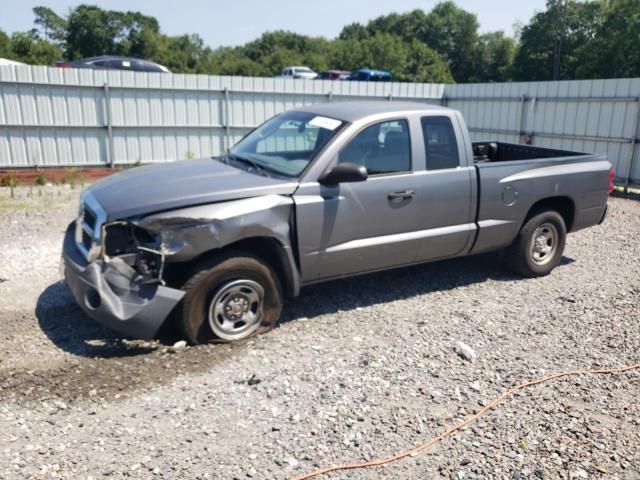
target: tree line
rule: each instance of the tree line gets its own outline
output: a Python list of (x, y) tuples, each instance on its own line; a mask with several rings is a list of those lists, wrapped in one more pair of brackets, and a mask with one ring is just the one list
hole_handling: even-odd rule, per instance
[(34, 28), (26, 32), (16, 32), (10, 35), (0, 29), (0, 57), (18, 60), (26, 63), (50, 65), (59, 60), (71, 60), (106, 54), (121, 55), (147, 59), (160, 63), (176, 73), (199, 73), (223, 75), (273, 76), (289, 65), (306, 65), (317, 71), (336, 69), (378, 68), (388, 70), (400, 81), (457, 83), (635, 77), (640, 76), (640, 0), (547, 0), (546, 8), (534, 15), (528, 24), (517, 26), (515, 39), (502, 32), (479, 33), (478, 17), (448, 1), (437, 4), (431, 11), (417, 10), (405, 13), (391, 13), (364, 23), (347, 24), (336, 39), (308, 36), (286, 31), (267, 32), (257, 39), (241, 46), (211, 48), (197, 35), (168, 36), (162, 32), (156, 18), (138, 12), (106, 10), (93, 5), (80, 5), (62, 17), (48, 7), (34, 7)]

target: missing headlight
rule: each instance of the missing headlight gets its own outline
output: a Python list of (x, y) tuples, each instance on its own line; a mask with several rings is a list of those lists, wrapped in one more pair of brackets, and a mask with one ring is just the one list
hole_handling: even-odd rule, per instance
[(138, 280), (144, 283), (162, 282), (162, 276), (164, 265), (164, 251), (161, 240), (149, 231), (127, 222), (114, 222), (103, 227), (103, 245), (104, 259), (108, 262), (111, 257), (117, 257), (135, 269), (139, 276)]

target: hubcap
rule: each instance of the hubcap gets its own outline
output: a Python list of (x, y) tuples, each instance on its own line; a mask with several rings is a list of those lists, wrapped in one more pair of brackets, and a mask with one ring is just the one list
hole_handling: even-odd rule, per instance
[(545, 223), (538, 227), (534, 233), (531, 246), (531, 257), (534, 262), (539, 265), (544, 265), (550, 262), (553, 258), (556, 251), (558, 240), (558, 233), (556, 228), (553, 224)]
[(209, 325), (215, 335), (224, 340), (237, 340), (247, 336), (255, 331), (261, 323), (263, 312), (264, 289), (257, 283), (251, 280), (243, 279), (228, 282), (222, 285), (214, 295), (209, 307)]

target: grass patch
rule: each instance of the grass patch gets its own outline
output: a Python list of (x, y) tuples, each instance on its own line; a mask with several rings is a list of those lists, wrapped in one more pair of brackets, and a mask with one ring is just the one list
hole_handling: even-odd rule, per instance
[(12, 199), (15, 198), (14, 191), (15, 187), (18, 185), (18, 178), (16, 174), (12, 173), (6, 173), (0, 181), (0, 186), (10, 188), (10, 195)]
[(62, 179), (62, 183), (70, 185), (72, 189), (79, 185), (84, 187), (85, 181), (85, 177), (83, 171), (77, 168), (68, 168), (64, 170)]
[(46, 175), (42, 169), (38, 167), (36, 167), (36, 176), (34, 180), (34, 184), (37, 186), (42, 186), (46, 185), (47, 181)]

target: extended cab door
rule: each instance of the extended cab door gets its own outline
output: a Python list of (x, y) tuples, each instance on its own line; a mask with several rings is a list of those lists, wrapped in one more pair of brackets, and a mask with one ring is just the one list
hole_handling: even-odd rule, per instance
[(409, 122), (406, 117), (369, 124), (353, 135), (339, 152), (334, 161), (355, 163), (367, 167), (369, 177), (366, 181), (327, 186), (316, 182), (302, 183), (295, 195), (297, 230), (301, 268), (304, 282), (385, 268), (414, 262), (421, 242), (419, 232), (423, 227), (422, 207), (424, 200), (419, 177), (414, 172), (415, 141), (412, 146)]
[(472, 154), (467, 151), (467, 132), (459, 123), (457, 116), (454, 112), (437, 111), (420, 117), (419, 127), (421, 140), (420, 159), (424, 159), (425, 170), (420, 173), (422, 193), (421, 202), (421, 218), (425, 233), (420, 244), (417, 257), (417, 261), (425, 261), (454, 256), (466, 253), (470, 247), (476, 230), (475, 219), (477, 197), (476, 170), (472, 163)]

